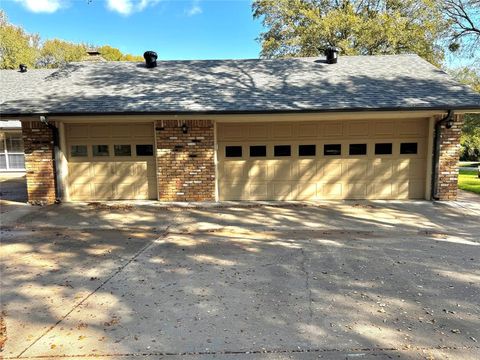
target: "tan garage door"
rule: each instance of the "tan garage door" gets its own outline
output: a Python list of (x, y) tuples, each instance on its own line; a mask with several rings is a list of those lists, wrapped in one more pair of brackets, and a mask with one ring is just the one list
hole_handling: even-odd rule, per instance
[(71, 200), (101, 200), (124, 199), (156, 199), (156, 178), (154, 153), (154, 137), (153, 124), (148, 123), (144, 124), (67, 124), (66, 128), (69, 192)]
[(218, 145), (219, 200), (304, 200), (327, 199), (409, 199), (424, 198), (425, 192), (426, 164), (426, 152), (428, 119), (407, 120), (375, 120), (263, 123), (218, 123)]

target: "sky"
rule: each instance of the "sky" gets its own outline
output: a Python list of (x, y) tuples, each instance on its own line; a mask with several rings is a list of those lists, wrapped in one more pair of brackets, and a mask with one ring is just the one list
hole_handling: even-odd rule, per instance
[(251, 1), (247, 0), (72, 0), (0, 0), (0, 8), (5, 11), (10, 22), (16, 25), (21, 25), (28, 33), (38, 33), (42, 39), (58, 38), (69, 41), (97, 45), (107, 44), (118, 48), (123, 52), (141, 56), (146, 50), (156, 51), (160, 59), (166, 60), (177, 59), (214, 59), (259, 58), (260, 45), (256, 40), (262, 30), (261, 22), (252, 18)]

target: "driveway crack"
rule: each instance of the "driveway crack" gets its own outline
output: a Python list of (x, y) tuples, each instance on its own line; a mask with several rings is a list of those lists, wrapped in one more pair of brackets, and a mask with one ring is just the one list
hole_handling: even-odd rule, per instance
[(144, 246), (138, 251), (127, 261), (120, 266), (110, 275), (96, 288), (77, 303), (54, 324), (49, 327), (30, 344), (17, 355), (16, 358), (19, 358), (32, 347), (67, 318), (67, 317), (84, 303), (93, 295), (101, 289), (115, 277), (119, 274), (129, 265), (134, 261), (142, 254), (161, 239), (165, 238), (168, 234), (172, 225), (175, 224), (177, 217), (180, 215), (178, 214), (174, 216), (172, 221), (162, 232), (158, 237), (148, 243)]
[(305, 278), (305, 289), (307, 296), (308, 305), (309, 319), (311, 321), (313, 317), (313, 302), (312, 293), (310, 285), (310, 275), (307, 269), (306, 263), (308, 260), (306, 253), (304, 249), (305, 248), (300, 248), (300, 251), (302, 255), (302, 259), (300, 265), (301, 270), (304, 274)]

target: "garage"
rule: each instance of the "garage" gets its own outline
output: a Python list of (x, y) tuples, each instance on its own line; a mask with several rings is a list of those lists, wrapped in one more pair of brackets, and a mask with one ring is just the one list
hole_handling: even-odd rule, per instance
[(425, 199), (425, 193), (427, 170), (427, 137), (429, 120), (425, 119), (404, 119), (303, 121), (293, 122), (217, 123), (218, 162), (218, 187), (220, 200), (318, 200), (341, 199)]
[(154, 131), (152, 123), (141, 123), (127, 124), (121, 123), (119, 124), (66, 124), (65, 127), (68, 168), (68, 187), (70, 200), (110, 200), (133, 199), (157, 199), (157, 190), (154, 150)]

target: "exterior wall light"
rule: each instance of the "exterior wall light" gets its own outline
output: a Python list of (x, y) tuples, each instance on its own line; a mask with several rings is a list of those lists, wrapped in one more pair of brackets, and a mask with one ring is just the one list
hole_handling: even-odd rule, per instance
[(183, 134), (187, 134), (188, 132), (188, 127), (186, 123), (183, 123), (183, 125), (181, 127)]

